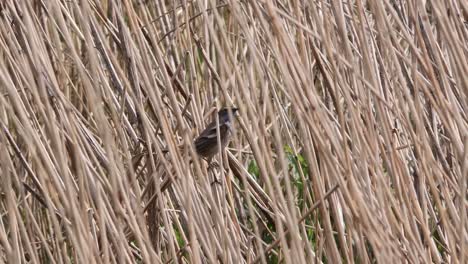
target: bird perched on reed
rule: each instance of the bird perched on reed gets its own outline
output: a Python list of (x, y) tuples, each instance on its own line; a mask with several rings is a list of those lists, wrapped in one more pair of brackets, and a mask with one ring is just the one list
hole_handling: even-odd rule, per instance
[[(210, 161), (213, 156), (217, 153), (219, 149), (218, 145), (217, 130), (216, 128), (217, 124), (216, 119), (206, 127), (194, 141), (195, 148), (198, 155)], [(221, 146), (221, 151), (225, 148), (229, 142), (232, 135), (232, 120), (239, 108), (224, 108), (218, 111), (219, 127), (220, 140)]]

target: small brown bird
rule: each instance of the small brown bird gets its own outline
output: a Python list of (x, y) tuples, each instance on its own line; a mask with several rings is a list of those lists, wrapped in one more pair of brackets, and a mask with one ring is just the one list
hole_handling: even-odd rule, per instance
[[(217, 138), (216, 119), (207, 126), (195, 140), (194, 143), (196, 151), (200, 156), (210, 161), (213, 156), (218, 152), (219, 148), (217, 142), (218, 142)], [(221, 149), (224, 149), (230, 141), (232, 129), (232, 118), (238, 110), (238, 108), (224, 108), (218, 111), (219, 129), (221, 145)]]

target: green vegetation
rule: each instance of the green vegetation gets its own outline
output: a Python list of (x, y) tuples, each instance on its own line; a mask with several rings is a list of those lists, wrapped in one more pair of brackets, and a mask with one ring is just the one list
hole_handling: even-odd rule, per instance
[[(0, 248), (0, 263), (376, 263), (467, 263), (468, 108), (467, 1), (393, 1), (138, 1), (23, 1), (7, 0), (0, 3)], [(192, 142), (224, 105), (239, 107), (230, 144), (209, 163), (196, 154)]]

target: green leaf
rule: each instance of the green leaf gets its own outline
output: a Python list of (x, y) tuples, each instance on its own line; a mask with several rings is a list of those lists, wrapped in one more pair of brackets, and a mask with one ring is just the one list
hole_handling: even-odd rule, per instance
[(258, 179), (260, 175), (259, 167), (257, 165), (255, 160), (251, 160), (249, 163), (248, 168), (249, 169), (247, 169), (250, 174), (254, 176)]

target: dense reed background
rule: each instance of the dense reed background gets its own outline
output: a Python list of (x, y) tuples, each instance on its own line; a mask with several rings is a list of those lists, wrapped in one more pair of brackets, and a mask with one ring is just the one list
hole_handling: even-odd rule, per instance
[[(0, 175), (0, 260), (10, 263), (288, 263), (466, 263), (468, 259), (467, 205), (468, 157), (467, 89), (468, 85), (468, 5), (466, 1), (417, 0), (345, 1), (310, 0), (176, 1), (138, 0), (5, 1), (0, 4)], [(196, 156), (191, 142), (212, 118), (217, 108), (234, 105), (240, 108), (231, 145), (211, 166)]]

